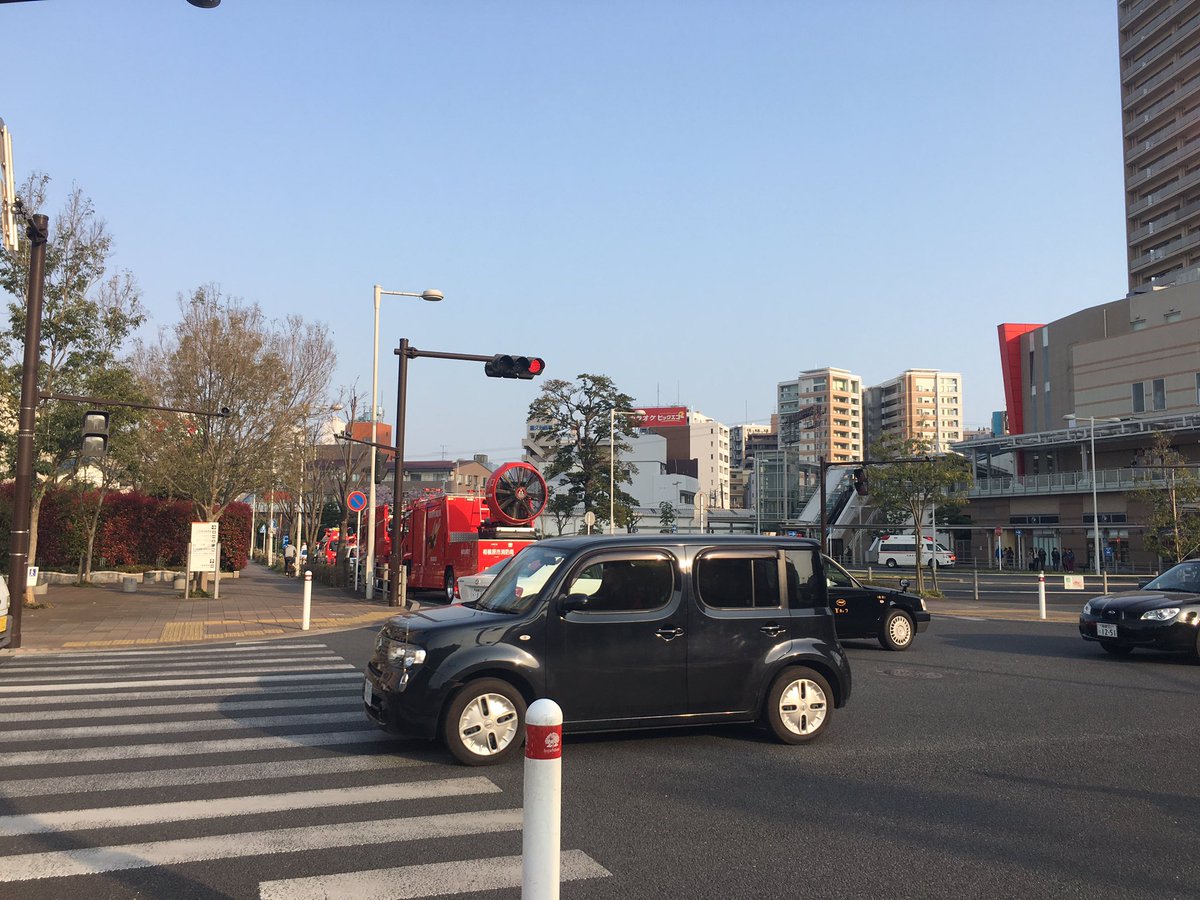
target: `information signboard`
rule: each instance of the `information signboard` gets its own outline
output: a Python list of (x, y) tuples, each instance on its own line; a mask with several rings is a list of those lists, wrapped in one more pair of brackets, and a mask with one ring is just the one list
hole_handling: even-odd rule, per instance
[(192, 572), (214, 572), (217, 566), (217, 555), (219, 522), (193, 522), (191, 526), (191, 543), (188, 570)]

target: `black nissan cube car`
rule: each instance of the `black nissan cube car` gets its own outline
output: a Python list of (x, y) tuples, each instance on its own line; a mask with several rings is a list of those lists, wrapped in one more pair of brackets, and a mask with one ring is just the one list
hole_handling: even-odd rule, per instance
[(497, 763), (513, 754), (522, 743), (526, 705), (543, 696), (553, 699), (564, 709), (564, 730), (577, 732), (764, 720), (779, 740), (798, 745), (823, 733), (835, 708), (845, 706), (851, 691), (851, 670), (836, 636), (818, 543), (789, 538), (694, 535), (626, 535), (546, 539), (523, 549), (474, 602), (398, 615), (383, 626), (365, 673), (364, 698), (367, 715), (389, 731), (413, 737), (441, 738), (459, 761), (472, 765)]

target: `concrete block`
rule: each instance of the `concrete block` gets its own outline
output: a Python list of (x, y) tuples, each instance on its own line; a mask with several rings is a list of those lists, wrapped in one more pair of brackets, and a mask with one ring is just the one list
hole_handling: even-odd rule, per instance
[(133, 593), (137, 591), (138, 583), (138, 578), (131, 575), (127, 575), (122, 578), (122, 591), (125, 593)]

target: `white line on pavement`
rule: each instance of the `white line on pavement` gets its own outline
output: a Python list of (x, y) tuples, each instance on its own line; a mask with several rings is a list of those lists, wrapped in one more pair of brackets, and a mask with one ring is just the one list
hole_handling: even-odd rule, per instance
[[(415, 865), (387, 869), (272, 881), (260, 884), (260, 900), (325, 900), (344, 897), (359, 900), (402, 900), (492, 890), (519, 888), (522, 884), (522, 856), (509, 856)], [(610, 872), (580, 850), (563, 851), (560, 858), (560, 874), (562, 882), (611, 876)]]
[(338, 712), (255, 717), (242, 719), (224, 719), (176, 721), (159, 721), (114, 725), (115, 724), (25, 729), (0, 732), (0, 745), (12, 742), (43, 740), (61, 740), (129, 736), (162, 733), (203, 733), (241, 729), (284, 727), (362, 722), (365, 717), (362, 709)]
[[(33, 683), (40, 686), (52, 687), (67, 683), (77, 683), (90, 689), (94, 686), (91, 682), (79, 681), (80, 677), (87, 675), (87, 669), (71, 673), (52, 676), (37, 675), (35, 681), (33, 676), (27, 675), (19, 680), (27, 684)], [(359, 667), (339, 659), (337, 662), (306, 662), (288, 667), (316, 672), (335, 670), (357, 669)], [(155, 673), (144, 673), (148, 676), (156, 674), (169, 675), (177, 674), (182, 678), (194, 679), (210, 676), (217, 676), (229, 674), (231, 669), (223, 667), (185, 672), (177, 672), (167, 671)], [(268, 674), (280, 671), (281, 665), (270, 665), (257, 661), (252, 667), (236, 669), (237, 674)], [(136, 677), (138, 670), (101, 673), (109, 677)], [(8, 683), (19, 679), (0, 676), (0, 691), (9, 691), (14, 686)], [(150, 684), (157, 682), (140, 682)]]
[[(351, 680), (361, 683), (362, 675), (356, 672), (304, 677), (308, 678), (320, 678), (325, 681), (342, 682), (338, 684), (282, 685), (271, 683), (258, 686), (232, 687), (224, 689), (213, 687), (168, 691), (148, 691), (78, 694), (24, 697), (6, 697), (0, 700), (0, 706), (7, 708), (19, 706), (60, 706), (78, 704), (85, 704), (90, 707), (97, 703), (204, 697), (208, 698), (239, 697), (293, 693), (317, 694), (346, 692)], [(207, 679), (204, 683), (208, 685), (221, 684), (220, 680)], [(260, 681), (263, 679), (238, 679), (238, 681)], [(62, 715), (74, 714), (73, 710)], [(171, 706), (163, 706), (164, 711)]]
[(0, 769), (10, 766), (71, 763), (89, 761), (122, 760), (281, 749), (348, 744), (374, 743), (393, 740), (371, 724), (364, 729), (327, 733), (284, 735), (204, 741), (180, 742), (89, 748), (55, 749), (6, 753), (0, 753)]
[[(194, 674), (188, 678), (102, 682), (86, 683), (88, 682), (23, 685), (0, 685), (0, 694), (16, 694), (83, 689), (90, 691), (113, 689), (194, 685), (198, 682)], [(277, 683), (305, 680), (324, 680), (334, 678), (353, 678), (361, 680), (361, 673), (356, 672), (343, 672), (278, 675), (267, 674), (242, 677), (230, 677), (203, 679), (208, 684), (251, 684), (263, 687)], [(5, 700), (0, 702), (7, 705), (9, 701)]]
[(444, 838), (486, 833), (519, 830), (522, 825), (522, 810), (517, 808), (339, 824), (250, 832), (186, 839), (7, 856), (0, 867), (0, 883), (127, 870), (202, 861), (299, 852), (332, 848)]
[(477, 776), (346, 788), (340, 788), (139, 805), (0, 816), (0, 837), (93, 829), (137, 826), (297, 810), (496, 793), (501, 789), (488, 779)]
[(166, 656), (177, 657), (184, 655), (215, 654), (232, 654), (248, 652), (262, 652), (265, 648), (275, 651), (328, 650), (327, 645), (320, 643), (291, 643), (266, 641), (254, 644), (216, 647), (194, 646), (180, 646), (169, 649), (143, 649), (125, 650), (104, 649), (57, 651), (36, 651), (22, 654), (14, 659), (23, 662), (44, 659), (52, 660), (60, 663), (78, 658), (85, 663), (99, 657), (105, 658)]
[(181, 786), (202, 785), (272, 779), (293, 779), (353, 772), (384, 771), (428, 765), (428, 762), (390, 754), (378, 755), (357, 755), (326, 757), (280, 762), (252, 763), (166, 769), (124, 773), (108, 773), (0, 781), (0, 794), (6, 798), (47, 796)]
[[(327, 653), (323, 655), (298, 655), (290, 654), (285, 656), (240, 658), (222, 660), (206, 659), (201, 661), (141, 660), (81, 664), (81, 669), (91, 672), (102, 672), (110, 677), (124, 671), (135, 673), (149, 670), (156, 674), (167, 674), (172, 670), (202, 669), (206, 667), (221, 666), (223, 670), (235, 670), (244, 667), (272, 665), (290, 668), (294, 663), (304, 667), (314, 663), (348, 663), (344, 658), (337, 654)], [(48, 666), (8, 667), (0, 668), (0, 679), (9, 680), (9, 676), (52, 673), (63, 673), (60, 665)], [(79, 677), (77, 671), (65, 677)]]
[[(231, 712), (264, 711), (280, 709), (317, 707), (347, 704), (353, 697), (355, 708), (361, 704), (361, 691), (348, 692), (342, 687), (337, 695), (324, 698), (261, 699), (182, 704), (162, 704), (132, 707), (128, 706), (98, 708), (92, 707), (65, 712), (60, 709), (0, 713), (0, 723), (20, 723), (38, 721), (50, 721), (98, 719), (210, 713), (215, 714), (227, 714)], [(0, 730), (0, 740), (7, 736)]]

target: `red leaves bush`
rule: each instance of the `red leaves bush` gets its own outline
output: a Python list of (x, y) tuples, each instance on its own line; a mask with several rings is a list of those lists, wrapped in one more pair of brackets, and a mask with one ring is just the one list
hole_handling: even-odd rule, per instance
[[(110, 492), (105, 495), (93, 551), (93, 569), (141, 565), (180, 569), (183, 565), (194, 513), (192, 504), (186, 501), (161, 499), (138, 491)], [(98, 497), (98, 491), (81, 492), (65, 488), (51, 488), (40, 506), (36, 564), (46, 568), (66, 568), (74, 570), (86, 549), (87, 531)], [(241, 570), (248, 562), (252, 510), (246, 503), (235, 503), (227, 507), (220, 520), (219, 537), (222, 544), (222, 569)], [(13, 484), (0, 485), (0, 521), (6, 524), (0, 533), (0, 544), (3, 548), (2, 562), (7, 564)]]

